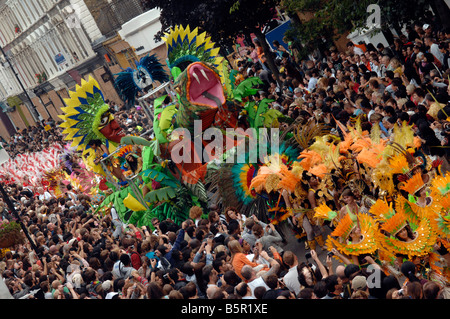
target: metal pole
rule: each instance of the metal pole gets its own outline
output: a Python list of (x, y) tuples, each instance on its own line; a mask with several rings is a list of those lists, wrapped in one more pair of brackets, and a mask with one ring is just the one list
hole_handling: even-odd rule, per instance
[(137, 102), (140, 103), (140, 104), (147, 116), (150, 122), (151, 121), (153, 120), (153, 117), (151, 113), (151, 110), (148, 109), (150, 109), (147, 102), (144, 100)]

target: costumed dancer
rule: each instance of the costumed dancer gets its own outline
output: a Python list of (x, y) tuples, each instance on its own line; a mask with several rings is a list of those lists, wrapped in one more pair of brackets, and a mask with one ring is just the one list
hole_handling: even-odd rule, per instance
[(112, 173), (118, 180), (120, 185), (125, 185), (128, 183), (124, 174), (120, 166), (120, 160), (116, 157), (109, 157), (110, 154), (108, 148), (100, 140), (96, 139), (89, 140), (88, 146), (95, 151), (95, 158), (93, 161), (94, 165), (98, 165), (102, 159), (106, 159), (105, 164), (108, 170), (112, 172)]
[[(373, 217), (365, 213), (355, 213), (348, 211), (337, 223), (336, 227), (327, 238), (326, 243), (327, 250), (334, 253), (334, 257), (347, 264), (352, 263), (362, 267), (366, 267), (371, 264), (380, 269), (377, 263), (378, 259), (377, 253), (379, 249), (375, 234), (377, 227), (377, 222)], [(323, 203), (315, 208), (315, 217), (324, 220), (333, 220), (339, 213), (334, 211), (324, 203)]]
[(417, 273), (421, 273), (421, 278), (430, 279), (433, 273), (441, 274), (441, 270), (438, 264), (436, 263), (439, 259), (436, 253), (433, 252), (433, 247), (437, 240), (437, 236), (432, 227), (429, 219), (425, 217), (417, 221), (414, 217), (412, 220), (405, 210), (405, 206), (401, 204), (394, 205), (393, 201), (388, 204), (386, 200), (379, 200), (371, 207), (371, 212), (379, 222), (379, 226), (376, 233), (377, 240), (381, 252), (380, 257), (384, 262), (384, 266), (392, 273), (398, 273), (401, 265), (406, 261), (412, 261), (416, 266)]

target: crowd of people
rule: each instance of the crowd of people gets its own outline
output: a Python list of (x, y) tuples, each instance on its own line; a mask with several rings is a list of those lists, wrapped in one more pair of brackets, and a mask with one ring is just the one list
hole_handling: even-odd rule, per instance
[[(310, 250), (310, 260), (302, 260), (293, 251), (283, 250), (281, 236), (272, 224), (264, 224), (254, 216), (246, 217), (228, 206), (222, 215), (215, 211), (209, 213), (207, 218), (198, 218), (198, 207), (191, 208), (190, 218), (178, 226), (170, 220), (151, 220), (155, 230), (119, 223), (113, 207), (110, 214), (100, 215), (92, 214), (91, 198), (74, 193), (58, 198), (39, 199), (26, 188), (11, 186), (8, 190), (12, 200), (25, 196), (31, 200), (20, 204), (19, 212), (37, 249), (33, 250), (28, 243), (16, 246), (14, 250), (2, 250), (1, 272), (5, 284), (13, 298), (20, 299), (34, 298), (39, 299), (261, 299), (403, 299), (429, 299), (448, 298), (447, 287), (442, 287), (436, 282), (423, 280), (410, 274), (416, 266), (408, 260), (402, 264), (400, 277), (380, 274), (380, 284), (371, 286), (368, 271), (354, 264), (333, 264), (330, 255), (323, 263), (315, 250)], [(8, 207), (2, 202), (2, 212), (7, 213)], [(402, 285), (402, 276), (409, 279)]]
[(9, 140), (2, 143), (4, 148), (8, 153), (11, 158), (15, 158), (17, 154), (22, 154), (41, 151), (47, 148), (55, 142), (61, 146), (65, 144), (63, 135), (61, 133), (62, 129), (58, 128), (54, 120), (50, 118), (48, 121), (44, 120), (22, 130), (17, 130), (17, 132), (11, 136)]
[(280, 72), (279, 80), (275, 81), (261, 47), (257, 42), (246, 50), (241, 50), (241, 55), (235, 54), (237, 68), (241, 71), (242, 79), (257, 75), (264, 83), (257, 99), (268, 98), (274, 100), (270, 106), (281, 111), (284, 115), (294, 119), (300, 116), (307, 120), (314, 117), (321, 121), (329, 123), (333, 117), (346, 125), (351, 119), (364, 114), (364, 125), (369, 127), (377, 122), (383, 130), (383, 136), (387, 137), (391, 135), (394, 124), (406, 121), (409, 125), (413, 125), (416, 132), (423, 142), (422, 147), (426, 153), (444, 159), (448, 153), (450, 124), (446, 121), (449, 113), (448, 101), (450, 92), (448, 87), (450, 52), (450, 30), (435, 30), (431, 24), (416, 23), (406, 29), (408, 34), (395, 39), (393, 45), (385, 47), (382, 43), (374, 44), (356, 44), (351, 41), (347, 43), (347, 50), (339, 52), (334, 45), (310, 59), (299, 60), (293, 53), (296, 49), (290, 46), (288, 50), (275, 41), (273, 56)]
[[(256, 216), (245, 216), (231, 206), (203, 213), (196, 205), (190, 209), (190, 217), (179, 226), (170, 220), (153, 220), (151, 229), (121, 222), (114, 207), (102, 214), (93, 214), (98, 200), (74, 191), (59, 196), (23, 185), (9, 184), (6, 188), (11, 200), (17, 204), (18, 212), (37, 248), (32, 248), (29, 242), (1, 251), (0, 273), (12, 298), (61, 299), (371, 299), (449, 299), (448, 286), (417, 276), (414, 262), (405, 259), (395, 276), (379, 271), (378, 283), (371, 282), (368, 269), (350, 262), (334, 262), (330, 254), (322, 261), (316, 252), (326, 250), (322, 242), (308, 248), (311, 256), (307, 259), (286, 248), (283, 238), (273, 224), (260, 221)], [(424, 153), (442, 161), (442, 170), (447, 171), (450, 122), (446, 121), (449, 113), (449, 30), (435, 30), (431, 24), (416, 23), (390, 46), (348, 43), (346, 51), (340, 52), (333, 46), (321, 53), (315, 59), (298, 60), (293, 52), (275, 44), (277, 51), (272, 51), (281, 77), (275, 81), (260, 45), (257, 41), (236, 55), (237, 81), (257, 75), (264, 83), (255, 99), (272, 98), (271, 106), (293, 120), (301, 116), (305, 122), (314, 117), (321, 122), (330, 124), (334, 118), (347, 126), (357, 117), (362, 118), (361, 126), (368, 130), (377, 122), (381, 128), (383, 137), (389, 138), (395, 124), (406, 122), (414, 127)], [(64, 143), (60, 130), (54, 127), (47, 131), (42, 124), (12, 136), (6, 148), (11, 155), (39, 149), (54, 141)], [(141, 132), (151, 126), (143, 111), (135, 109), (129, 110), (112, 106), (117, 120), (131, 132)], [(4, 219), (12, 219), (8, 205), (2, 201), (0, 207)], [(374, 261), (367, 257), (366, 261), (370, 264)], [(332, 254), (340, 255), (334, 248)]]

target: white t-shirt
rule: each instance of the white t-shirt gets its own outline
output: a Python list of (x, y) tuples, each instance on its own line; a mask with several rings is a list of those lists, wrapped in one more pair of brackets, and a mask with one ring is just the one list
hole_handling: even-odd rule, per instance
[(439, 45), (435, 43), (433, 43), (430, 47), (430, 52), (439, 60), (442, 65), (444, 61), (444, 56), (441, 52), (439, 48)]
[(76, 199), (77, 201), (77, 196), (74, 192), (70, 191), (67, 193), (68, 195), (75, 204)]
[(317, 84), (318, 80), (317, 78), (311, 77), (308, 83), (308, 91), (311, 92), (315, 89)]
[(297, 266), (293, 266), (295, 267), (290, 268), (288, 272), (283, 278), (283, 280), (286, 286), (289, 290), (293, 292), (297, 295), (299, 294), (301, 287), (301, 286), (298, 279), (298, 275)]
[(53, 197), (52, 196), (49, 192), (45, 191), (43, 194), (39, 195), (39, 200), (46, 201), (44, 200), (49, 200)]
[(248, 283), (248, 285), (251, 289), (252, 293), (252, 297), (255, 297), (254, 292), (255, 288), (258, 287), (262, 286), (266, 288), (266, 290), (268, 290), (270, 289), (267, 285), (262, 277), (259, 277)]

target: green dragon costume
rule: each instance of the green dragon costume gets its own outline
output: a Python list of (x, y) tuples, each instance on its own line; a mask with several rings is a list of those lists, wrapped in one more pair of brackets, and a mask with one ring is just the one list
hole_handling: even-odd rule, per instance
[[(189, 209), (193, 206), (199, 206), (207, 210), (209, 203), (225, 201), (226, 194), (216, 189), (211, 180), (216, 178), (219, 171), (226, 167), (227, 173), (231, 179), (228, 186), (234, 188), (234, 199), (240, 206), (245, 205), (250, 206), (257, 198), (247, 189), (252, 176), (264, 162), (249, 163), (247, 153), (244, 164), (222, 164), (226, 158), (234, 157), (237, 145), (235, 133), (229, 134), (226, 129), (271, 127), (281, 117), (281, 113), (268, 108), (271, 100), (266, 99), (257, 103), (248, 100), (259, 91), (256, 87), (263, 83), (256, 77), (244, 80), (237, 86), (231, 81), (227, 61), (218, 55), (219, 50), (205, 33), (198, 34), (198, 29), (191, 31), (189, 27), (178, 26), (167, 34), (165, 38), (168, 53), (166, 62), (170, 70), (172, 84), (177, 96), (175, 100), (167, 104), (167, 96), (161, 96), (154, 100), (153, 139), (149, 140), (135, 136), (123, 136), (120, 141), (120, 145), (139, 145), (142, 150), (142, 168), (137, 179), (129, 183), (134, 183), (107, 196), (98, 210), (113, 204), (124, 222), (141, 226), (145, 225), (152, 228), (151, 219), (156, 216), (161, 220), (169, 218), (179, 224), (189, 217)], [(203, 153), (212, 142), (201, 134), (210, 127), (216, 128), (225, 136), (223, 152), (219, 156), (205, 157)], [(191, 143), (190, 161), (174, 162), (171, 154), (181, 144)], [(240, 180), (241, 168), (251, 166), (253, 174), (247, 173), (248, 180)], [(63, 127), (72, 127), (72, 114), (67, 114)], [(194, 140), (201, 136), (201, 151), (194, 144)], [(67, 138), (79, 142), (79, 137), (71, 133)], [(135, 194), (133, 186), (139, 187), (143, 194)], [(76, 95), (85, 95), (80, 87)], [(200, 130), (195, 125), (196, 121), (201, 121)], [(73, 102), (74, 109), (80, 106), (78, 102)], [(229, 181), (223, 176), (223, 185)], [(180, 134), (180, 129), (184, 129), (185, 135)], [(227, 149), (225, 145), (232, 145), (232, 149)], [(225, 143), (231, 139), (232, 144)]]

